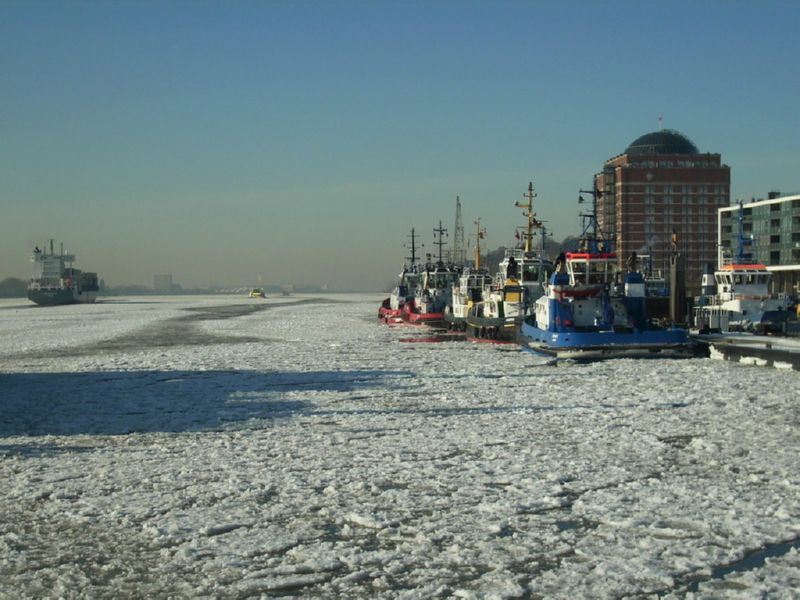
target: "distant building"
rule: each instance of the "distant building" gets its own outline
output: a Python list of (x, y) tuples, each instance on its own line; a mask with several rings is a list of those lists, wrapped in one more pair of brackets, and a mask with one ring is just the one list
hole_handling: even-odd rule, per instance
[(173, 292), (173, 281), (172, 274), (155, 274), (154, 277), (154, 291), (157, 293), (161, 293), (168, 294)]
[(737, 205), (719, 209), (718, 218), (719, 263), (724, 264), (736, 260), (740, 235), (748, 242), (742, 249), (745, 260), (766, 265), (768, 270), (773, 272), (772, 280), (773, 292), (777, 293), (796, 294), (800, 293), (800, 194), (781, 197), (780, 192), (771, 192), (766, 200), (752, 201), (741, 206)]
[(653, 270), (667, 270), (674, 236), (677, 241), (676, 249), (685, 257), (687, 294), (698, 294), (704, 268), (716, 262), (717, 233), (716, 228), (717, 210), (730, 204), (730, 167), (721, 163), (721, 155), (716, 153), (701, 153), (687, 137), (673, 130), (662, 130), (643, 135), (631, 143), (623, 153), (606, 161), (602, 171), (595, 176), (599, 228), (606, 236), (613, 238), (621, 266), (630, 254), (648, 255)]

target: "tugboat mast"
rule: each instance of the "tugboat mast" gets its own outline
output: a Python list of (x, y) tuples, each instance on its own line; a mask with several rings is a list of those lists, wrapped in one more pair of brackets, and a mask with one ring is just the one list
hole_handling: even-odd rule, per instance
[(745, 237), (744, 230), (744, 215), (743, 202), (739, 199), (738, 222), (738, 241), (736, 255), (735, 259), (737, 264), (749, 264), (755, 261), (745, 259), (745, 245), (752, 245), (752, 239)]
[(532, 250), (533, 229), (543, 226), (536, 218), (536, 214), (533, 210), (533, 200), (536, 196), (532, 182), (529, 182), (528, 192), (522, 195), (527, 199), (527, 203), (514, 202), (516, 206), (524, 210), (523, 214), (527, 219), (526, 232), (524, 236), (524, 251), (526, 255), (530, 254)]
[[(419, 259), (416, 255), (416, 241), (415, 230), (416, 229), (412, 228), (410, 236), (406, 236), (411, 239), (410, 251), (411, 249), (411, 257), (405, 257), (405, 259), (410, 261), (411, 270), (413, 270), (415, 264)], [(403, 245), (407, 248), (408, 246)]]
[[(438, 254), (439, 256), (437, 266), (441, 267), (444, 265), (442, 248), (445, 243), (443, 240), (443, 235), (447, 233), (447, 229), (442, 227), (441, 219), (439, 222), (439, 227), (433, 229), (434, 237), (434, 245), (438, 246), (439, 250)], [(438, 240), (437, 237), (437, 232), (438, 234)]]
[(454, 233), (452, 248), (453, 248), (453, 263), (460, 265), (466, 264), (466, 251), (464, 241), (464, 228), (462, 218), (460, 198), (457, 195), (456, 202), (456, 207)]
[(548, 234), (545, 226), (542, 223), (541, 228), (541, 238), (540, 242), (539, 263), (539, 279), (540, 283), (544, 283), (547, 279), (547, 275), (544, 268), (544, 261), (546, 241)]
[[(588, 222), (584, 227), (581, 237), (581, 239), (586, 241), (586, 250), (590, 252), (600, 252), (599, 243), (603, 242), (605, 252), (613, 251), (612, 239), (599, 239), (598, 234), (597, 209), (597, 199), (603, 195), (602, 191), (596, 188), (596, 179), (592, 190), (583, 190), (579, 189), (579, 194), (591, 194), (592, 198), (592, 210), (590, 214), (582, 213), (579, 215), (584, 219), (584, 223)], [(584, 203), (584, 198), (579, 195), (579, 204)], [(591, 228), (591, 235), (587, 234)]]
[(485, 230), (482, 230), (480, 224), (480, 217), (474, 222), (477, 227), (476, 240), (476, 246), (474, 263), (476, 271), (481, 268), (480, 240), (485, 236)]

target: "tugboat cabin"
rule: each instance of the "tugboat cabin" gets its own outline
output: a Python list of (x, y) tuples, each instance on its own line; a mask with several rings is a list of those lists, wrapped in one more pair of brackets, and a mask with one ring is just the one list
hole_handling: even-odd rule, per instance
[(570, 285), (576, 287), (603, 287), (607, 285), (612, 286), (616, 281), (617, 267), (616, 263), (617, 259), (615, 253), (566, 253), (567, 271), (570, 278)]
[(730, 264), (723, 266), (721, 270), (715, 273), (715, 279), (719, 295), (729, 298), (736, 296), (756, 297), (767, 296), (769, 292), (769, 285), (772, 275), (763, 264), (756, 264), (742, 265)]

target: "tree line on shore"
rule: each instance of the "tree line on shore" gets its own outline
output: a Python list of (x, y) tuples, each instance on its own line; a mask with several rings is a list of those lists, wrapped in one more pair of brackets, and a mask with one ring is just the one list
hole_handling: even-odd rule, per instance
[(18, 278), (7, 278), (0, 281), (0, 297), (6, 298), (23, 297), (27, 296), (27, 282)]

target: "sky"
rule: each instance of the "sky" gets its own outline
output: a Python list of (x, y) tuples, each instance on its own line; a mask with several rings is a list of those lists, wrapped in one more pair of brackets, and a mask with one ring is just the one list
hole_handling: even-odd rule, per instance
[(0, 277), (29, 278), (32, 247), (52, 237), (77, 255), (77, 267), (98, 272), (108, 285), (153, 284), (153, 274), (169, 273), (182, 286), (324, 284), (333, 290), (386, 290), (399, 274), (412, 226), (430, 252), (440, 219), (452, 237), (457, 195), (468, 235), (480, 217), (490, 248), (512, 243), (523, 213), (513, 206), (533, 181), (536, 211), (556, 240), (580, 233), (578, 189), (590, 187), (593, 174), (640, 135), (665, 127), (683, 132), (703, 152), (717, 152), (731, 169), (731, 199), (763, 197), (773, 188), (788, 193), (800, 191), (800, 55), (797, 51), (800, 3), (793, 1), (628, 1), (603, 2), (473, 1), (133, 1), (4, 2), (0, 12)]

